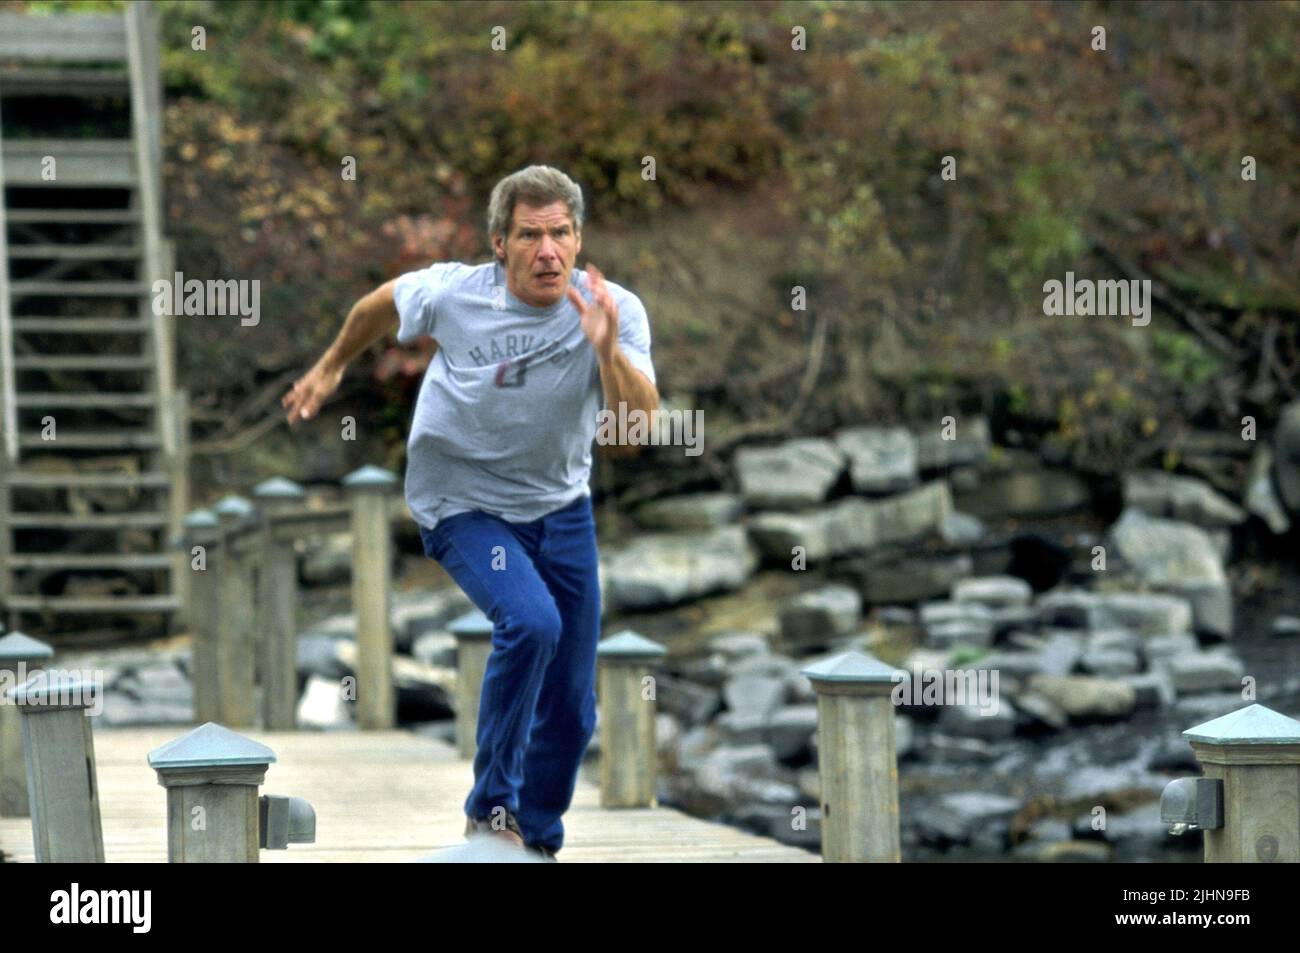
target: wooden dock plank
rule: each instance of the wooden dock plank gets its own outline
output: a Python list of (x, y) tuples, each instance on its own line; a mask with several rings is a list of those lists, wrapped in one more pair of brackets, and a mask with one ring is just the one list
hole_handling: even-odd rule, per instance
[[(243, 732), (275, 750), (278, 761), (269, 767), (261, 793), (298, 795), (307, 799), (317, 812), (316, 843), (260, 853), (262, 863), (411, 862), (423, 860), (438, 849), (464, 844), (462, 804), (472, 784), (472, 763), (459, 759), (452, 745), (404, 732)], [(600, 809), (598, 787), (583, 773), (566, 819), (566, 843), (559, 855), (561, 862), (759, 862), (764, 863), (821, 862), (818, 855), (723, 825), (697, 819), (668, 808)], [(147, 752), (181, 735), (184, 728), (97, 729), (94, 739), (107, 862), (162, 862), (166, 861), (165, 793), (146, 761)], [(30, 823), (26, 819), (0, 818), (0, 848), (11, 862), (33, 861)]]

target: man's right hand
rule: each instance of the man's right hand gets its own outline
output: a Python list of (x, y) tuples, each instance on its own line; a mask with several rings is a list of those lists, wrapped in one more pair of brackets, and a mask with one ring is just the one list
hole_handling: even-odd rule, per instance
[(305, 375), (294, 383), (291, 389), (282, 399), (282, 405), (287, 411), (287, 420), (290, 425), (313, 418), (324, 403), (337, 389), (345, 369), (320, 362)]

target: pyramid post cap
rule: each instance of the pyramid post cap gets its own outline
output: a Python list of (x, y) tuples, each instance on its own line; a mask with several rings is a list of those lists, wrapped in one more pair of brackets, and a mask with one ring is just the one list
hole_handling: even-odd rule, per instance
[(227, 517), (244, 518), (255, 512), (252, 503), (246, 498), (236, 494), (231, 494), (224, 497), (215, 504), (212, 509), (220, 517)]
[(255, 498), (266, 499), (301, 499), (305, 494), (304, 488), (299, 484), (284, 477), (272, 477), (257, 484), (252, 491)]
[(55, 654), (53, 648), (48, 644), (16, 630), (0, 637), (0, 661), (17, 661), (50, 658)]
[(215, 528), (220, 524), (217, 515), (211, 508), (201, 508), (189, 512), (182, 520), (182, 526), (187, 529), (202, 529)]
[(156, 770), (184, 768), (265, 765), (276, 761), (276, 756), (269, 747), (213, 722), (208, 722), (151, 751), (147, 756), (149, 765)]
[(381, 488), (396, 485), (398, 477), (392, 472), (374, 465), (366, 465), (349, 474), (342, 480), (343, 486), (351, 490), (360, 489)]
[(624, 630), (600, 641), (597, 647), (598, 658), (626, 659), (639, 658), (649, 659), (663, 657), (668, 653), (666, 647), (631, 630)]
[(800, 672), (814, 682), (877, 684), (889, 683), (898, 684), (910, 680), (910, 675), (905, 670), (896, 668), (858, 650), (850, 650), (824, 659), (802, 668)]
[(1245, 707), (1185, 730), (1182, 735), (1189, 740), (1207, 744), (1225, 746), (1263, 744), (1300, 744), (1300, 721), (1257, 703)]

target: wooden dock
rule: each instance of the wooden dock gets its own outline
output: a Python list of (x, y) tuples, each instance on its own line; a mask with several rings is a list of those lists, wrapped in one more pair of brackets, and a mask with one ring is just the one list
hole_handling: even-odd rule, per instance
[[(451, 745), (403, 732), (272, 733), (240, 732), (269, 746), (277, 755), (260, 793), (303, 796), (313, 805), (317, 816), (316, 843), (260, 853), (262, 863), (325, 862), (413, 862), (425, 860), (437, 850), (464, 844), (462, 804), (473, 783), (472, 764), (459, 758)], [(581, 776), (570, 811), (565, 815), (566, 841), (559, 862), (749, 862), (780, 863), (821, 862), (819, 855), (666, 808), (604, 810), (600, 807), (598, 786)], [(185, 727), (96, 730), (94, 739), (106, 862), (166, 862), (165, 793), (145, 759), (149, 751), (185, 733)], [(30, 820), (0, 817), (0, 849), (11, 863), (34, 861)]]

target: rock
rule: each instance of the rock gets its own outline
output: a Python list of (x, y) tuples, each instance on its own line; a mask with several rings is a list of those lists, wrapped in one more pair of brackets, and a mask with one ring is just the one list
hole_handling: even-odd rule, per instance
[(1028, 688), (1058, 705), (1073, 720), (1080, 721), (1123, 717), (1131, 713), (1135, 706), (1135, 693), (1133, 687), (1121, 681), (1082, 676), (1037, 675), (1030, 678)]
[(958, 508), (987, 520), (1049, 517), (1070, 514), (1088, 506), (1091, 500), (1089, 485), (1073, 471), (1035, 467), (986, 477), (974, 491), (960, 494), (957, 498)]
[(1065, 729), (1068, 724), (1068, 716), (1059, 704), (1038, 693), (1030, 691), (1023, 691), (1015, 697), (1014, 704), (1016, 709), (1020, 711), (1029, 725), (1041, 725), (1056, 731)]
[(819, 808), (813, 807), (800, 814), (796, 813), (796, 809), (779, 804), (745, 803), (730, 813), (732, 822), (765, 837), (774, 839), (782, 843), (816, 851), (820, 845), (821, 813)]
[(672, 605), (713, 592), (738, 589), (757, 568), (757, 558), (746, 537), (744, 529), (737, 526), (696, 534), (658, 534), (644, 535), (608, 558), (605, 564), (609, 602), (620, 611), (652, 609)]
[(427, 633), (444, 631), (449, 623), (472, 607), (471, 600), (457, 587), (448, 587), (437, 590), (424, 590), (394, 593), (390, 612), (396, 650), (409, 652), (417, 639)]
[(636, 509), (632, 519), (644, 529), (671, 531), (696, 531), (709, 530), (736, 522), (740, 517), (744, 508), (743, 500), (735, 494), (717, 492), (680, 495), (651, 501)]
[(835, 438), (836, 445), (849, 461), (850, 475), (855, 492), (867, 494), (884, 494), (909, 489), (918, 483), (916, 439), (905, 427), (861, 427), (841, 431)]
[(449, 668), (456, 668), (458, 651), (456, 637), (447, 631), (432, 631), (419, 635), (414, 641), (411, 651), (413, 657), (424, 664)]
[(990, 646), (993, 640), (993, 624), (991, 611), (986, 607), (977, 603), (963, 603), (947, 601), (923, 604), (920, 611), (921, 622), (925, 630), (926, 644), (938, 648), (949, 648), (957, 645)]
[(1204, 530), (1194, 525), (1147, 517), (1135, 509), (1127, 509), (1111, 530), (1115, 547), (1127, 566), (1131, 567), (1149, 586), (1183, 596), (1192, 602), (1195, 627), (1226, 639), (1232, 634), (1232, 601), (1221, 559), (1213, 542)]
[(952, 601), (957, 602), (979, 603), (992, 609), (997, 608), (1028, 606), (1032, 597), (1032, 589), (1024, 580), (1010, 576), (993, 576), (964, 579), (955, 584), (952, 591)]
[[(942, 429), (922, 431), (917, 437), (916, 448), (917, 465), (919, 469), (930, 471), (980, 463), (988, 457), (991, 447), (991, 439), (987, 419), (979, 415), (957, 420), (955, 428), (950, 431)], [(946, 434), (951, 434), (951, 439), (945, 439)]]
[(1274, 484), (1283, 505), (1290, 514), (1300, 513), (1300, 401), (1293, 401), (1282, 409), (1272, 443)]
[(1137, 708), (1164, 708), (1174, 703), (1175, 694), (1172, 682), (1167, 673), (1163, 671), (1153, 671), (1148, 673), (1120, 676), (1120, 680), (1131, 686), (1135, 693), (1135, 704)]
[[(799, 799), (798, 789), (780, 782), (780, 769), (771, 746), (754, 744), (740, 747), (718, 747), (705, 754), (689, 767), (693, 783), (676, 789), (677, 798), (685, 810), (698, 816), (715, 816), (732, 809), (739, 803), (742, 796), (759, 803), (796, 803)], [(777, 790), (757, 788), (746, 781), (780, 785)]]
[[(173, 699), (161, 699), (141, 700), (122, 691), (104, 690), (98, 694), (99, 703), (102, 707), (96, 719), (98, 725), (110, 727), (137, 727), (153, 725), (181, 725), (193, 723), (194, 713), (192, 701), (184, 701)], [(67, 667), (60, 665), (61, 670)]]
[(964, 764), (982, 764), (996, 760), (997, 752), (993, 745), (982, 739), (974, 738), (954, 737), (936, 732), (930, 735), (925, 751), (926, 758), (939, 763)]
[(760, 712), (748, 711), (724, 711), (713, 720), (722, 743), (735, 746), (764, 743), (768, 716)]
[(721, 688), (729, 676), (731, 664), (723, 654), (712, 652), (683, 664), (679, 667), (680, 675), (693, 683), (717, 688)]
[(717, 689), (698, 685), (660, 672), (656, 677), (656, 705), (659, 710), (671, 713), (688, 726), (700, 725), (709, 721), (718, 710), (722, 702), (721, 692)]
[(1084, 650), (1082, 638), (1069, 632), (1056, 631), (1049, 634), (1044, 641), (1039, 652), (1039, 663), (1043, 674), (1054, 676), (1067, 676), (1075, 670), (1082, 656)]
[(772, 714), (766, 723), (767, 741), (772, 747), (778, 760), (787, 761), (807, 756), (811, 750), (813, 737), (818, 725), (818, 713), (816, 704), (803, 704), (783, 707)]
[(1231, 713), (1244, 707), (1247, 703), (1243, 700), (1240, 688), (1234, 691), (1192, 694), (1178, 698), (1174, 707), (1177, 717), (1181, 719), (1192, 719), (1189, 724), (1196, 724)]
[(1208, 483), (1194, 477), (1171, 474), (1156, 470), (1140, 470), (1123, 475), (1122, 490), (1125, 504), (1153, 517), (1165, 518), (1194, 524), (1207, 529), (1216, 529), (1238, 525), (1246, 520), (1246, 513), (1234, 503), (1216, 491)]
[(352, 727), (352, 717), (342, 693), (340, 682), (313, 675), (308, 678), (305, 690), (299, 702), (297, 712), (297, 724), (300, 729), (315, 729), (326, 730)]
[(1096, 594), (1086, 590), (1067, 588), (1052, 589), (1040, 595), (1034, 604), (1037, 611), (1039, 624), (1046, 627), (1089, 629), (1093, 626), (1097, 608), (1098, 598)]
[(827, 440), (815, 438), (798, 438), (774, 447), (741, 447), (735, 452), (734, 463), (742, 497), (747, 505), (754, 508), (781, 509), (796, 509), (812, 507), (822, 502), (844, 468), (844, 455), (836, 445)]
[(1162, 663), (1169, 676), (1178, 695), (1196, 694), (1241, 689), (1244, 667), (1240, 659), (1226, 653), (1216, 652), (1201, 652), (1196, 654), (1168, 658)]
[(1148, 768), (1154, 771), (1177, 772), (1187, 771), (1197, 774), (1200, 770), (1200, 765), (1190, 744), (1183, 737), (1166, 737), (1151, 754), (1147, 763)]
[(191, 711), (194, 699), (193, 685), (175, 664), (164, 663), (137, 668), (119, 678), (114, 686), (117, 691), (125, 692), (141, 702), (152, 703)]
[(707, 644), (710, 651), (722, 654), (729, 662), (754, 657), (765, 657), (771, 654), (767, 638), (760, 633), (750, 632), (726, 632), (711, 638)]
[(1300, 635), (1300, 617), (1290, 616), (1278, 616), (1274, 621), (1271, 628), (1271, 634), (1275, 636), (1284, 637), (1288, 637)]
[(845, 585), (832, 585), (796, 596), (780, 613), (781, 638), (785, 647), (813, 644), (827, 647), (834, 638), (850, 633), (856, 628), (862, 612), (862, 600), (857, 592)]
[(1136, 632), (1122, 627), (1099, 629), (1089, 634), (1087, 641), (1087, 650), (1118, 650), (1136, 653), (1140, 652), (1144, 641)]
[(1114, 677), (1138, 673), (1140, 667), (1138, 652), (1117, 648), (1091, 648), (1084, 652), (1079, 664), (1085, 672), (1103, 677)]
[(1162, 662), (1171, 658), (1199, 653), (1201, 649), (1196, 638), (1185, 631), (1147, 637), (1143, 642), (1142, 650), (1149, 666), (1157, 668)]
[(300, 576), (303, 583), (309, 586), (321, 586), (345, 583), (351, 579), (352, 549), (352, 540), (350, 531), (307, 538), (303, 544), (303, 553), (300, 560)]
[(1263, 520), (1273, 534), (1282, 535), (1290, 530), (1291, 521), (1278, 495), (1272, 479), (1273, 457), (1271, 449), (1267, 444), (1261, 443), (1257, 447), (1250, 464), (1246, 484), (1245, 506), (1247, 511)]
[(296, 661), (298, 675), (317, 676), (337, 684), (340, 679), (354, 673), (348, 665), (344, 664), (341, 646), (349, 640), (325, 633), (308, 633), (299, 635), (296, 641)]
[(795, 547), (800, 547), (809, 563), (865, 551), (889, 543), (911, 541), (937, 529), (950, 511), (951, 501), (945, 482), (935, 481), (894, 496), (877, 500), (846, 499), (823, 509), (800, 513), (760, 513), (749, 520), (748, 529), (756, 545), (769, 558), (788, 563)]
[(956, 511), (949, 513), (939, 529), (939, 533), (944, 542), (954, 546), (974, 545), (985, 535), (986, 528), (983, 522), (979, 518), (969, 514)]
[(952, 556), (910, 558), (873, 566), (861, 574), (861, 591), (865, 601), (874, 604), (903, 602), (908, 603), (946, 597), (956, 582), (974, 571), (971, 556), (965, 553)]
[(1011, 705), (994, 703), (987, 707), (969, 704), (945, 706), (940, 713), (939, 725), (944, 732), (954, 736), (979, 738), (990, 741), (1000, 741), (1012, 737), (1015, 731), (1015, 712)]
[(772, 714), (784, 703), (786, 695), (786, 683), (784, 678), (758, 674), (744, 674), (729, 679), (723, 689), (723, 698), (728, 709), (733, 712), (752, 713), (766, 717)]
[(1000, 824), (1005, 824), (1019, 811), (1021, 804), (1017, 798), (981, 792), (965, 792), (943, 796), (931, 807), (920, 812), (915, 822), (924, 842), (937, 846), (968, 843), (979, 830)]
[(1097, 594), (1094, 603), (1093, 628), (1128, 628), (1140, 633), (1164, 633), (1191, 632), (1194, 614), (1191, 602), (1180, 596), (1161, 593), (1110, 592)]

